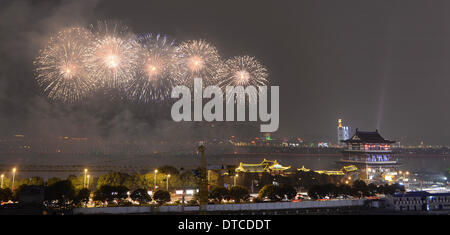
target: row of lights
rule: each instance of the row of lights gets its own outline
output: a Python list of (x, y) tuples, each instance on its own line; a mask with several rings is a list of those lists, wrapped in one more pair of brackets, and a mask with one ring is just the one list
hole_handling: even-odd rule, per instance
[[(85, 188), (89, 187), (90, 181), (90, 175), (86, 173), (88, 173), (88, 169), (84, 169), (84, 175), (83, 188)], [(154, 189), (156, 192), (157, 185), (156, 176), (158, 172), (158, 169), (155, 169), (154, 172)], [(12, 191), (14, 191), (14, 185), (16, 170), (16, 168), (13, 168), (12, 171), (13, 175), (12, 180)], [(169, 186), (169, 179), (171, 176), (172, 175), (168, 174), (166, 176), (166, 181), (167, 183), (166, 188), (168, 192)], [(4, 180), (4, 174), (1, 174), (1, 184), (0, 188), (3, 188)], [(236, 185), (236, 178), (240, 175), (236, 174), (234, 178), (234, 185)]]

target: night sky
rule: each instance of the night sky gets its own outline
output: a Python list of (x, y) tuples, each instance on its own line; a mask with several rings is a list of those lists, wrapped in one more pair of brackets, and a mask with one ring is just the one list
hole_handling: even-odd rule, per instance
[(276, 136), (299, 136), (317, 140), (321, 138), (332, 141), (336, 138), (337, 119), (341, 118), (352, 129), (374, 130), (378, 128), (385, 137), (415, 144), (422, 140), (427, 144), (450, 144), (450, 92), (450, 1), (389, 0), (385, 1), (321, 1), (317, 0), (269, 1), (256, 0), (222, 1), (131, 1), (43, 1), (1, 0), (0, 7), (0, 132), (1, 136), (19, 132), (47, 135), (72, 132), (77, 135), (96, 135), (97, 125), (112, 129), (125, 127), (132, 136), (135, 129), (152, 132), (152, 126), (159, 122), (138, 119), (136, 114), (127, 107), (121, 107), (104, 99), (97, 100), (90, 108), (52, 103), (40, 94), (34, 81), (33, 60), (51, 35), (63, 27), (78, 24), (87, 26), (99, 20), (120, 20), (138, 34), (150, 32), (167, 34), (175, 38), (177, 42), (202, 38), (214, 44), (224, 58), (239, 55), (251, 55), (256, 57), (269, 69), (271, 84), (280, 86), (280, 128)]

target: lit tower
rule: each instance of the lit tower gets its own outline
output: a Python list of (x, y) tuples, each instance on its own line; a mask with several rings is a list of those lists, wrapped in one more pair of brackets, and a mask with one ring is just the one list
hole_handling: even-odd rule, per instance
[(395, 156), (396, 152), (391, 148), (395, 141), (385, 139), (379, 134), (377, 129), (375, 132), (359, 131), (357, 128), (355, 134), (349, 139), (342, 141), (345, 145), (342, 152), (343, 158), (339, 160), (339, 163), (345, 165), (355, 165), (361, 170), (360, 179), (366, 180), (366, 182), (390, 183), (394, 174), (400, 165)]
[(343, 145), (342, 141), (349, 139), (349, 134), (348, 127), (342, 125), (342, 119), (338, 119), (338, 125), (337, 129), (338, 137), (338, 145)]

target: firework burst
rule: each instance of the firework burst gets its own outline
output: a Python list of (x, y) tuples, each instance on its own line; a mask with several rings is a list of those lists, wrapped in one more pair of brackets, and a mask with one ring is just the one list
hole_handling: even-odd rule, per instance
[(87, 46), (94, 36), (86, 29), (80, 27), (66, 28), (57, 33), (54, 37), (50, 38), (49, 42), (45, 48), (41, 50), (39, 55), (34, 62), (36, 69), (36, 81), (43, 91), (50, 99), (59, 100), (65, 102), (75, 102), (85, 97), (91, 92), (93, 88), (91, 79), (88, 75), (84, 62), (87, 57)]
[(141, 50), (138, 68), (137, 75), (127, 86), (127, 93), (134, 99), (145, 102), (156, 101), (163, 101), (170, 97), (170, 93), (172, 88), (177, 85), (176, 76), (178, 69), (175, 51), (174, 41), (169, 39), (167, 36), (153, 35), (149, 34), (138, 39), (141, 46)]
[[(266, 86), (268, 83), (268, 74), (267, 69), (260, 64), (254, 57), (248, 56), (238, 56), (227, 60), (224, 67), (221, 71), (221, 80), (218, 84), (223, 90), (228, 86), (243, 86), (241, 87), (253, 86), (257, 88), (259, 86)], [(249, 93), (249, 99), (255, 100), (258, 96), (257, 92)]]
[(194, 78), (202, 78), (203, 82), (205, 86), (216, 84), (220, 70), (223, 66), (223, 64), (216, 48), (210, 44), (203, 40), (194, 40), (181, 43), (177, 50), (177, 57), (179, 61), (180, 65), (180, 70), (178, 74), (180, 81), (183, 81), (183, 84), (192, 87)]
[(134, 35), (128, 31), (128, 28), (118, 23), (99, 22), (96, 30), (95, 31), (96, 36), (94, 41), (90, 45), (88, 51), (89, 56), (86, 62), (90, 75), (95, 80), (97, 85), (108, 88), (122, 88), (124, 84), (128, 83), (135, 75), (137, 70), (139, 54), (139, 45)]

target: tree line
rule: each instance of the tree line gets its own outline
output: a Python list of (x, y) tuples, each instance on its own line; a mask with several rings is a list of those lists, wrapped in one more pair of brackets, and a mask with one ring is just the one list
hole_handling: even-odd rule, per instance
[(362, 198), (363, 197), (375, 196), (377, 194), (393, 194), (397, 192), (405, 192), (405, 187), (397, 184), (388, 185), (390, 184), (378, 185), (371, 183), (367, 185), (364, 181), (360, 180), (355, 180), (351, 185), (345, 184), (337, 185), (333, 184), (313, 185), (309, 188), (308, 192), (308, 196), (313, 199), (336, 198), (341, 197), (346, 198), (350, 196)]

